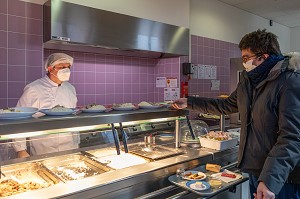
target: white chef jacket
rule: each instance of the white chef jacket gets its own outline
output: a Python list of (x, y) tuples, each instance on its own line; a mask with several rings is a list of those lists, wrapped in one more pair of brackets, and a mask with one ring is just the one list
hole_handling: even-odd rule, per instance
[[(76, 108), (77, 100), (75, 88), (68, 82), (63, 82), (60, 86), (54, 82), (46, 75), (45, 77), (36, 80), (25, 87), (23, 94), (17, 103), (17, 107), (34, 107), (40, 109), (48, 109), (52, 108), (57, 105), (60, 105), (69, 108)], [(30, 138), (30, 149), (31, 155), (36, 155), (55, 152), (72, 149), (78, 148), (79, 142), (79, 132), (69, 132), (71, 133), (54, 134), (38, 136)], [(26, 143), (25, 139), (16, 139), (13, 146), (16, 151), (26, 150)]]

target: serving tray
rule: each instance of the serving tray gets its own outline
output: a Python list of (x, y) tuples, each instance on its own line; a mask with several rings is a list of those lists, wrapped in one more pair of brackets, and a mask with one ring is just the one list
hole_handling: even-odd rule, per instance
[[(177, 177), (177, 175), (176, 174), (171, 176), (169, 176), (168, 180), (175, 185), (192, 192), (204, 197), (211, 197), (217, 195), (217, 194), (229, 189), (233, 186), (240, 184), (248, 180), (249, 179), (247, 175), (242, 173), (240, 174), (244, 177), (241, 179), (239, 179), (235, 181), (229, 182), (231, 183), (226, 183), (222, 181), (222, 185), (221, 188), (215, 188), (211, 186), (209, 189), (198, 191), (193, 189), (189, 186), (186, 184), (191, 181), (186, 180), (181, 177)], [(211, 174), (213, 174), (213, 172), (205, 172), (205, 173), (207, 177), (205, 180), (201, 180), (208, 183), (211, 178), (212, 180)], [(205, 171), (200, 171), (203, 172)]]
[(84, 178), (96, 175), (107, 172), (113, 169), (94, 160), (84, 155), (80, 154), (71, 154), (73, 155), (59, 156), (61, 157), (50, 158), (46, 160), (43, 160), (42, 163), (46, 167), (53, 173), (60, 178), (63, 182), (75, 180)]

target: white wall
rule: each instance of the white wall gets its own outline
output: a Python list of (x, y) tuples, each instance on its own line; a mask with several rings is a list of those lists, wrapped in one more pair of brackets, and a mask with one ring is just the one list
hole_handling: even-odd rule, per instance
[(219, 40), (226, 41), (238, 44), (243, 35), (258, 29), (258, 28), (262, 29), (266, 28), (267, 30), (272, 32), (278, 36), (282, 52), (290, 52), (290, 28), (287, 27), (274, 22), (273, 21), (273, 26), (269, 26), (269, 20), (263, 18), (244, 11), (215, 0), (190, 0), (190, 26), (191, 34), (215, 39)]
[(291, 51), (296, 51), (300, 52), (300, 27), (294, 27), (296, 28), (291, 28)]

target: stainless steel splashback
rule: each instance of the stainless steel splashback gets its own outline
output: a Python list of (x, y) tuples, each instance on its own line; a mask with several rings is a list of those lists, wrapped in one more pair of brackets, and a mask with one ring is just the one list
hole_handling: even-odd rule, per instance
[(50, 48), (76, 51), (81, 51), (102, 53), (128, 55), (136, 55), (142, 57), (172, 57), (185, 55), (189, 55), (189, 29), (185, 28), (144, 19), (98, 9), (70, 3), (59, 0), (49, 0), (44, 5), (44, 48)]

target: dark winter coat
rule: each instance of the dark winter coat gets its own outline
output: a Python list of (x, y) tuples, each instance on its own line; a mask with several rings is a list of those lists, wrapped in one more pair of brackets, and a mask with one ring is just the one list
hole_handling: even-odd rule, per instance
[(241, 119), (241, 129), (239, 150), (238, 157), (238, 166), (242, 171), (253, 174), (258, 177), (259, 181), (263, 181), (266, 185), (273, 193), (278, 194), (285, 182), (290, 182), (300, 184), (300, 69), (300, 53), (290, 53), (285, 59), (277, 63), (270, 72), (267, 78), (258, 84), (254, 89), (250, 84), (246, 71), (243, 71), (240, 81), (235, 91), (226, 99), (216, 99), (188, 97), (188, 107), (194, 109), (204, 112), (215, 114), (227, 114), (239, 112)]

